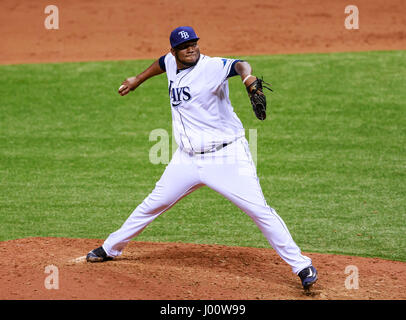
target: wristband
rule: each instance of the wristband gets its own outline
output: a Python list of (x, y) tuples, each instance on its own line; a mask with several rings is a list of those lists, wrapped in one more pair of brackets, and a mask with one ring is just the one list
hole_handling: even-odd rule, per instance
[(249, 77), (253, 76), (252, 75), (248, 75), (248, 77), (247, 75), (243, 81), (243, 84), (245, 84), (245, 83)]

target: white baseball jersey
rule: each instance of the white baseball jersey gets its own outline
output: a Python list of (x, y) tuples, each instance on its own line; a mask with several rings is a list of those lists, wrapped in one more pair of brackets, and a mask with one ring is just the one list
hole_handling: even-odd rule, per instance
[(201, 54), (199, 60), (195, 66), (182, 70), (178, 70), (175, 57), (170, 53), (161, 58), (167, 75), (168, 81), (168, 88), (172, 112), (173, 128), (174, 137), (179, 147), (186, 152), (197, 152), (208, 151), (221, 144), (234, 141), (245, 134), (242, 123), (234, 111), (229, 96), (228, 77), (235, 74), (234, 63), (240, 60), (211, 57)]

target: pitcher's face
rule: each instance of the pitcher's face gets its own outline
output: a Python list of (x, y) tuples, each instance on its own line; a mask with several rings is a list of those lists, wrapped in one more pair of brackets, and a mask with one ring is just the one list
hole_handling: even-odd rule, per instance
[(200, 50), (196, 40), (192, 40), (181, 44), (175, 48), (171, 49), (172, 54), (175, 56), (176, 60), (184, 66), (186, 67), (190, 67), (195, 65), (199, 59), (200, 55)]

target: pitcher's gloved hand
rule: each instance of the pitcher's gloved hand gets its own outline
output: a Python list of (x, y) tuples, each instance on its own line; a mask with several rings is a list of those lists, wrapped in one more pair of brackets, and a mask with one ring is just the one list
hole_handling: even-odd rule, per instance
[(263, 82), (264, 84), (271, 85), (263, 81), (263, 79), (256, 78), (253, 82), (249, 84), (246, 88), (255, 114), (257, 118), (261, 120), (265, 120), (266, 116), (266, 105), (267, 107), (266, 97), (263, 92), (263, 88), (265, 88), (271, 91), (273, 91), (272, 89), (266, 86), (263, 86)]

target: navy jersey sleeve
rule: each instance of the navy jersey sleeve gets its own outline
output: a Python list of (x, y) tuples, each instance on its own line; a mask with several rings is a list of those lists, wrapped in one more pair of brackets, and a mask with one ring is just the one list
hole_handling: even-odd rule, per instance
[(166, 55), (162, 56), (159, 58), (159, 64), (161, 69), (165, 72), (166, 72), (165, 59)]
[(238, 74), (235, 69), (235, 65), (237, 62), (241, 62), (244, 60), (234, 60), (234, 61), (231, 66), (230, 70), (227, 76), (227, 78), (228, 78), (238, 75)]

